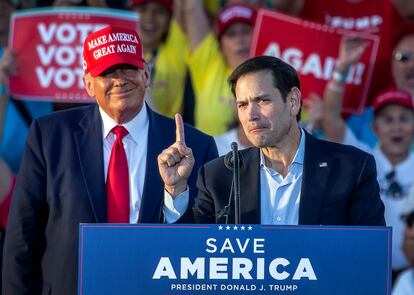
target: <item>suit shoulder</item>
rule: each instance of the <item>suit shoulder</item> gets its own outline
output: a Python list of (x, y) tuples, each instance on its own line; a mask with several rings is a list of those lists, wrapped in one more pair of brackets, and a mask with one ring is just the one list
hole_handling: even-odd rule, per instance
[(372, 156), (370, 154), (354, 146), (342, 144), (320, 139), (315, 139), (317, 142), (321, 147), (324, 152), (331, 154), (339, 154), (344, 156), (357, 157), (364, 158), (368, 156)]
[(93, 103), (92, 104), (84, 106), (75, 107), (70, 109), (64, 110), (56, 111), (34, 120), (43, 126), (44, 125), (51, 127), (58, 125), (65, 124), (70, 124), (70, 122), (74, 122), (78, 123), (85, 115), (85, 114), (89, 112), (93, 112), (97, 105)]

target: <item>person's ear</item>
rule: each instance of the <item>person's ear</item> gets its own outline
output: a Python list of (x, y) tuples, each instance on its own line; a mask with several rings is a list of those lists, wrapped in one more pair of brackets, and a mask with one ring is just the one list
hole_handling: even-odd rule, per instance
[(89, 74), (85, 74), (83, 77), (83, 80), (85, 88), (87, 92), (90, 97), (95, 97), (95, 93), (94, 88), (92, 84), (91, 78)]
[(150, 88), (151, 84), (151, 72), (152, 68), (149, 63), (145, 62), (144, 65), (144, 72), (145, 86), (146, 88)]
[(299, 112), (300, 112), (301, 108), (301, 92), (297, 87), (293, 87), (290, 92), (289, 95), (290, 98), (288, 102), (290, 105), (290, 109), (293, 116), (296, 117)]

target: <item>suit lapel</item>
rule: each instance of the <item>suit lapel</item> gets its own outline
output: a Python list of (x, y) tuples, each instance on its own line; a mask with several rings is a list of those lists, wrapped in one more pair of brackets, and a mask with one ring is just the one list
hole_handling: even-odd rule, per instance
[(260, 224), (261, 219), (260, 216), (260, 180), (259, 173), (260, 169), (259, 165), (260, 165), (259, 149), (255, 148), (251, 148), (242, 153), (243, 161), (243, 165), (240, 171), (240, 178), (241, 200), (241, 222), (245, 224)]
[(84, 179), (91, 205), (96, 221), (102, 223), (106, 222), (106, 199), (104, 174), (103, 151), (102, 124), (101, 118), (99, 112), (98, 106), (96, 105), (90, 107), (79, 123), (80, 129), (74, 132), (74, 136), (82, 174)]
[(299, 224), (320, 224), (320, 215), (325, 196), (325, 191), (328, 184), (331, 173), (331, 170), (334, 164), (333, 161), (325, 151), (326, 150), (320, 148), (325, 145), (318, 144), (318, 140), (306, 133), (305, 142), (305, 153), (300, 202), (299, 215)]
[(166, 125), (162, 123), (154, 112), (148, 107), (147, 107), (149, 118), (148, 146), (147, 151), (147, 160), (145, 178), (143, 193), (139, 216), (139, 222), (142, 223), (158, 222), (159, 220), (161, 207), (159, 206), (163, 203), (164, 191), (164, 184), (159, 173), (157, 158), (161, 151), (169, 146), (174, 142), (175, 130), (174, 131), (175, 126)]

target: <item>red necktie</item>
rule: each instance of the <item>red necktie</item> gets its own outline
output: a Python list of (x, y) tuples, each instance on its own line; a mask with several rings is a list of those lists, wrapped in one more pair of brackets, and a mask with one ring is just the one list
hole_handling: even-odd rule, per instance
[(106, 184), (107, 200), (107, 219), (108, 223), (129, 223), (130, 208), (129, 205), (129, 180), (128, 165), (126, 155), (122, 141), (123, 137), (129, 133), (123, 126), (115, 126), (111, 131), (116, 135), (116, 139), (112, 148), (109, 164)]

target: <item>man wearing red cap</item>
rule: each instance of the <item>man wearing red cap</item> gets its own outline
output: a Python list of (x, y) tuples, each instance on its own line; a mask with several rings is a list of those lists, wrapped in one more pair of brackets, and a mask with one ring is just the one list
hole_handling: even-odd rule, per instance
[[(161, 221), (176, 222), (185, 211), (181, 204), (183, 198), (172, 187), (187, 191), (184, 202), (192, 204), (196, 191), (195, 184), (198, 168), (203, 163), (217, 156), (214, 140), (189, 126), (184, 126), (181, 116), (176, 115), (176, 122), (152, 111), (145, 103), (144, 98), (150, 84), (149, 70), (143, 56), (140, 38), (134, 30), (117, 27), (105, 27), (87, 37), (84, 44), (83, 59), (85, 89), (89, 95), (96, 98), (97, 104), (52, 114), (34, 121), (29, 132), (26, 148), (10, 211), (8, 232), (5, 243), (4, 257), (3, 290), (5, 294), (77, 294), (78, 232), (79, 223), (157, 223)], [(177, 176), (184, 171), (190, 180), (187, 186), (177, 182)], [(156, 159), (163, 150), (170, 154), (172, 159)], [(194, 166), (193, 173), (187, 168)]]

